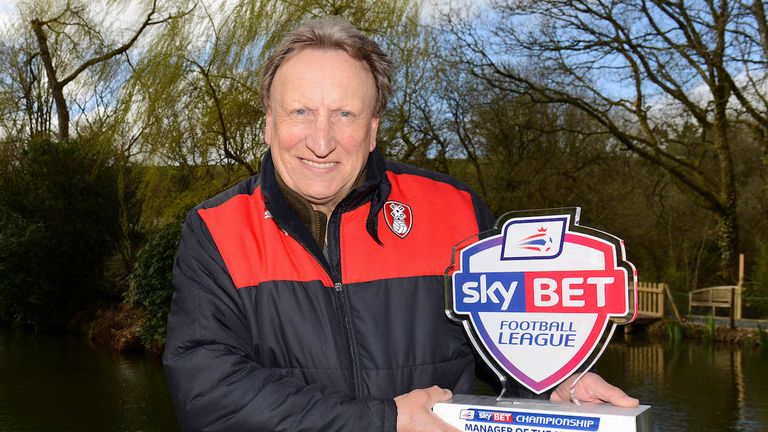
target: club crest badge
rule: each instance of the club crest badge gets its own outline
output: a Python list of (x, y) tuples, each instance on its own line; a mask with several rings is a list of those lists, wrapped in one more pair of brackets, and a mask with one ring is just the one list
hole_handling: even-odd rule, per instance
[(411, 208), (407, 205), (397, 201), (387, 201), (384, 206), (384, 217), (387, 225), (394, 234), (401, 238), (405, 238), (409, 233), (413, 225), (413, 214)]
[(446, 311), (452, 318), (462, 322), (477, 350), (504, 382), (509, 376), (539, 395), (552, 388), (574, 373), (590, 368), (600, 355), (616, 324), (626, 324), (634, 319), (636, 312), (636, 270), (626, 259), (622, 240), (607, 233), (579, 225), (579, 208), (547, 211), (509, 213), (498, 220), (496, 230), (482, 234), (479, 241), (457, 247), (453, 265), (446, 274)]

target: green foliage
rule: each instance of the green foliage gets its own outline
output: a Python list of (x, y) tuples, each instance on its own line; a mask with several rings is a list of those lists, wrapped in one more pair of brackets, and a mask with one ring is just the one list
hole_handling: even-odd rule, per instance
[(474, 119), (467, 127), (481, 146), (477, 151), (485, 182), (485, 188), (466, 159), (452, 161), (451, 171), (479, 190), (484, 189), (486, 202), (496, 214), (516, 209), (552, 208), (577, 206), (582, 208), (583, 224), (611, 232), (625, 240), (629, 259), (637, 266), (644, 281), (667, 281), (674, 289), (682, 291), (717, 284), (715, 268), (717, 264), (716, 224), (706, 210), (690, 206), (690, 201), (675, 184), (672, 178), (641, 158), (618, 148), (608, 135), (599, 132), (599, 125), (579, 111), (569, 107), (537, 104), (526, 97), (486, 96), (495, 94), (491, 88), (478, 92), (483, 102), (471, 104), (471, 112), (463, 117)]
[(180, 222), (167, 224), (145, 245), (139, 253), (135, 271), (131, 275), (131, 285), (126, 296), (126, 301), (144, 311), (144, 319), (141, 325), (140, 336), (143, 344), (149, 351), (158, 351), (165, 341), (166, 333), (166, 321), (170, 306), (173, 291), (172, 280), (172, 272), (173, 264), (180, 238)]
[(768, 244), (759, 243), (756, 248), (754, 258), (752, 261), (751, 271), (748, 276), (748, 280), (745, 284), (743, 296), (744, 300), (743, 304), (744, 306), (743, 314), (747, 317), (756, 318), (763, 318), (768, 317)]
[[(380, 43), (396, 62), (395, 93), (379, 127), (378, 146), (388, 157), (457, 176), (476, 189), (496, 214), (515, 209), (581, 206), (584, 224), (615, 234), (626, 241), (627, 253), (644, 281), (666, 281), (682, 303), (688, 290), (719, 284), (718, 222), (710, 205), (691, 194), (690, 183), (702, 190), (718, 190), (720, 164), (710, 146), (713, 134), (680, 116), (647, 118), (662, 121), (639, 136), (642, 127), (625, 130), (631, 139), (624, 144), (605, 129), (605, 122), (623, 127), (627, 118), (614, 109), (590, 110), (601, 105), (588, 97), (593, 85), (577, 88), (571, 84), (606, 83), (618, 76), (613, 69), (550, 69), (556, 51), (541, 49), (528, 58), (514, 38), (495, 39), (513, 20), (498, 21), (500, 33), (482, 33), (463, 41), (488, 41), (491, 55), (480, 63), (466, 44), (444, 34), (460, 35), (463, 28), (451, 20), (464, 14), (447, 14), (432, 27), (419, 20), (418, 1), (300, 0), (288, 3), (265, 0), (225, 2), (158, 2), (161, 16), (198, 4), (190, 13), (147, 32), (128, 54), (88, 69), (89, 79), (80, 81), (77, 104), (88, 109), (88, 113), (72, 120), (73, 136), (100, 150), (101, 156), (78, 149), (88, 166), (75, 166), (52, 151), (25, 147), (31, 136), (50, 136), (55, 125), (50, 92), (27, 18), (55, 18), (64, 6), (35, 0), (9, 33), (0, 35), (0, 79), (6, 91), (0, 95), (0, 196), (0, 321), (36, 326), (41, 319), (59, 321), (104, 293), (100, 269), (117, 236), (121, 262), (112, 261), (115, 280), (133, 272), (130, 301), (146, 310), (145, 344), (161, 344), (170, 283), (160, 282), (170, 267), (176, 247), (153, 238), (144, 251), (144, 263), (135, 267), (147, 233), (166, 232), (192, 206), (230, 186), (256, 170), (266, 147), (263, 141), (264, 114), (260, 98), (260, 68), (266, 56), (285, 33), (309, 16), (342, 15)], [(748, 274), (744, 300), (745, 316), (768, 317), (768, 208), (766, 132), (731, 122), (727, 136), (737, 186), (740, 251), (746, 253)], [(116, 36), (128, 30), (109, 27), (86, 1), (75, 1), (88, 26), (54, 24), (58, 36), (50, 38), (60, 70), (66, 74)], [(500, 74), (488, 76), (482, 63), (503, 58), (500, 71), (525, 73), (532, 83), (557, 83), (574, 71), (579, 79), (565, 86), (565, 95), (587, 103), (567, 105), (550, 94), (523, 90)], [(111, 220), (117, 201), (122, 235), (94, 228), (100, 223), (71, 213), (99, 199), (97, 217)], [(39, 276), (56, 259), (91, 263), (92, 276), (66, 266), (71, 275)], [(100, 198), (84, 188), (86, 182), (104, 182), (98, 193), (113, 194), (111, 171), (117, 171), (117, 198)], [(689, 183), (662, 169), (674, 160), (690, 161), (682, 167)], [(627, 144), (660, 143), (644, 156), (627, 150)], [(48, 294), (60, 288), (59, 280), (69, 285), (69, 296)], [(51, 311), (40, 305), (55, 298), (62, 306)], [(670, 158), (647, 157), (662, 148)], [(531, 2), (529, 7), (541, 7), (547, 3)], [(147, 12), (151, 2), (138, 3)], [(497, 22), (488, 19), (466, 25)]]
[(77, 312), (85, 310), (109, 295), (103, 274), (104, 266), (120, 236), (114, 170), (92, 151), (88, 144), (75, 142), (58, 143), (46, 140), (36, 140), (28, 144), (17, 162), (1, 174), (0, 179), (0, 272), (0, 323), (9, 324), (43, 330), (51, 330), (65, 326)]
[(674, 344), (678, 344), (682, 341), (683, 335), (683, 331), (682, 327), (678, 321), (668, 321), (666, 326), (668, 339)]
[(760, 345), (763, 350), (768, 350), (768, 331), (762, 328), (762, 327), (758, 322), (758, 331), (759, 343)]
[[(228, 2), (160, 1), (154, 21), (173, 15), (172, 19), (142, 34), (139, 43), (124, 55), (88, 68), (89, 79), (77, 83), (83, 91), (64, 94), (68, 106), (88, 111), (71, 119), (72, 135), (100, 152), (117, 176), (117, 193), (99, 206), (105, 218), (118, 206), (118, 234), (101, 235), (118, 258), (109, 262), (113, 279), (122, 279), (125, 274), (159, 276), (145, 264), (137, 265), (138, 253), (148, 233), (156, 232), (197, 203), (225, 189), (257, 170), (266, 146), (263, 141), (264, 114), (260, 96), (260, 68), (266, 56), (288, 31), (307, 18), (340, 14), (383, 45), (401, 64), (421, 64), (417, 27), (419, 11), (412, 0), (375, 1), (365, 0), (275, 2), (266, 0)], [(0, 97), (0, 172), (11, 186), (7, 195), (34, 196), (31, 192), (10, 193), (17, 186), (9, 167), (20, 166), (22, 142), (32, 136), (51, 136), (56, 127), (50, 86), (38, 77), (45, 76), (36, 40), (29, 28), (30, 19), (52, 20), (47, 34), (60, 79), (99, 51), (109, 49), (112, 41), (124, 41), (121, 35), (135, 33), (139, 28), (113, 25), (102, 10), (85, 1), (52, 4), (44, 0), (33, 0), (20, 7), (23, 17), (6, 33), (0, 32), (0, 79), (6, 91)], [(27, 288), (39, 283), (35, 269), (22, 273), (10, 271), (27, 265), (29, 252), (17, 253), (21, 245), (39, 244), (52, 225), (47, 221), (30, 221), (16, 201), (0, 200), (0, 244), (3, 248), (0, 270), (5, 278), (0, 296), (0, 321), (36, 323), (29, 313)], [(154, 311), (163, 304), (161, 283), (144, 285), (139, 281), (137, 291), (128, 296), (146, 309), (145, 344), (161, 342), (166, 313)], [(101, 257), (105, 248), (87, 246), (86, 252), (79, 252), (80, 237), (61, 239), (56, 247), (74, 252), (61, 254), (69, 259), (92, 253)], [(143, 1), (133, 4), (144, 18), (154, 2)], [(109, 13), (127, 6), (127, 2), (107, 2)], [(74, 296), (69, 300), (78, 305), (91, 295)], [(170, 266), (175, 246), (164, 260), (156, 260)], [(398, 91), (413, 91), (405, 80)], [(146, 248), (157, 248), (154, 238)], [(90, 221), (79, 226), (89, 231)], [(66, 215), (59, 209), (48, 214)], [(90, 172), (67, 167), (70, 172)], [(101, 263), (94, 272), (101, 274)], [(90, 284), (83, 276), (83, 286)]]
[(716, 332), (716, 327), (717, 329), (715, 318), (711, 312), (707, 317), (705, 324), (704, 335), (704, 340), (711, 342), (715, 340)]

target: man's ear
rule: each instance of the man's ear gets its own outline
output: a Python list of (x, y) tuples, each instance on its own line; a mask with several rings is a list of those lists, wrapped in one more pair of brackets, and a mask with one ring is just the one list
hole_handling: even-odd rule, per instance
[(379, 122), (379, 117), (373, 117), (371, 120), (371, 126), (369, 140), (370, 141), (369, 146), (369, 153), (375, 149), (377, 143), (376, 141), (377, 137), (377, 133)]

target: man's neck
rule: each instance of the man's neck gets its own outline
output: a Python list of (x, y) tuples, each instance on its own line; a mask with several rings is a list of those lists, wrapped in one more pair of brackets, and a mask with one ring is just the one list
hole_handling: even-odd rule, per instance
[(328, 216), (325, 212), (317, 210), (310, 202), (298, 193), (289, 188), (284, 182), (276, 169), (275, 176), (279, 187), (287, 203), (294, 211), (303, 225), (309, 230), (317, 244), (323, 249), (325, 242), (325, 235), (327, 224)]
[[(319, 246), (324, 250), (327, 225), (328, 220), (335, 206), (315, 206), (297, 192), (289, 188), (285, 183), (276, 169), (275, 172), (275, 177), (281, 191), (287, 202), (297, 215), (299, 219), (308, 229)], [(360, 186), (365, 182), (367, 170), (367, 164), (361, 171), (353, 184), (351, 191)]]

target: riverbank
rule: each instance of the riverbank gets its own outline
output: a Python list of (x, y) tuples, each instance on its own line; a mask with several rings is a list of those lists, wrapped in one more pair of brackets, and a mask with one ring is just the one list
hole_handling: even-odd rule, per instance
[[(740, 320), (736, 329), (729, 329), (727, 318), (691, 317), (681, 324), (674, 320), (661, 320), (647, 326), (632, 325), (624, 331), (631, 333), (641, 332), (655, 338), (681, 340), (709, 341), (746, 347), (768, 347), (768, 322), (756, 320)], [(82, 328), (87, 337), (93, 344), (109, 351), (118, 353), (137, 352), (156, 353), (162, 351), (162, 342), (149, 347), (141, 337), (142, 326), (146, 320), (146, 312), (124, 302), (111, 308), (97, 311)]]
[(665, 337), (678, 340), (685, 339), (715, 342), (750, 347), (768, 347), (768, 326), (758, 325), (754, 327), (738, 327), (732, 330), (727, 324), (727, 319), (705, 319), (700, 322), (693, 320), (680, 323), (674, 320), (663, 320), (650, 325), (645, 330), (648, 334), (657, 337)]
[(158, 352), (160, 347), (147, 347), (141, 337), (141, 328), (146, 318), (144, 312), (126, 303), (121, 303), (113, 307), (97, 311), (91, 320), (84, 327), (84, 332), (89, 340), (95, 345), (106, 350), (117, 353), (140, 352)]

